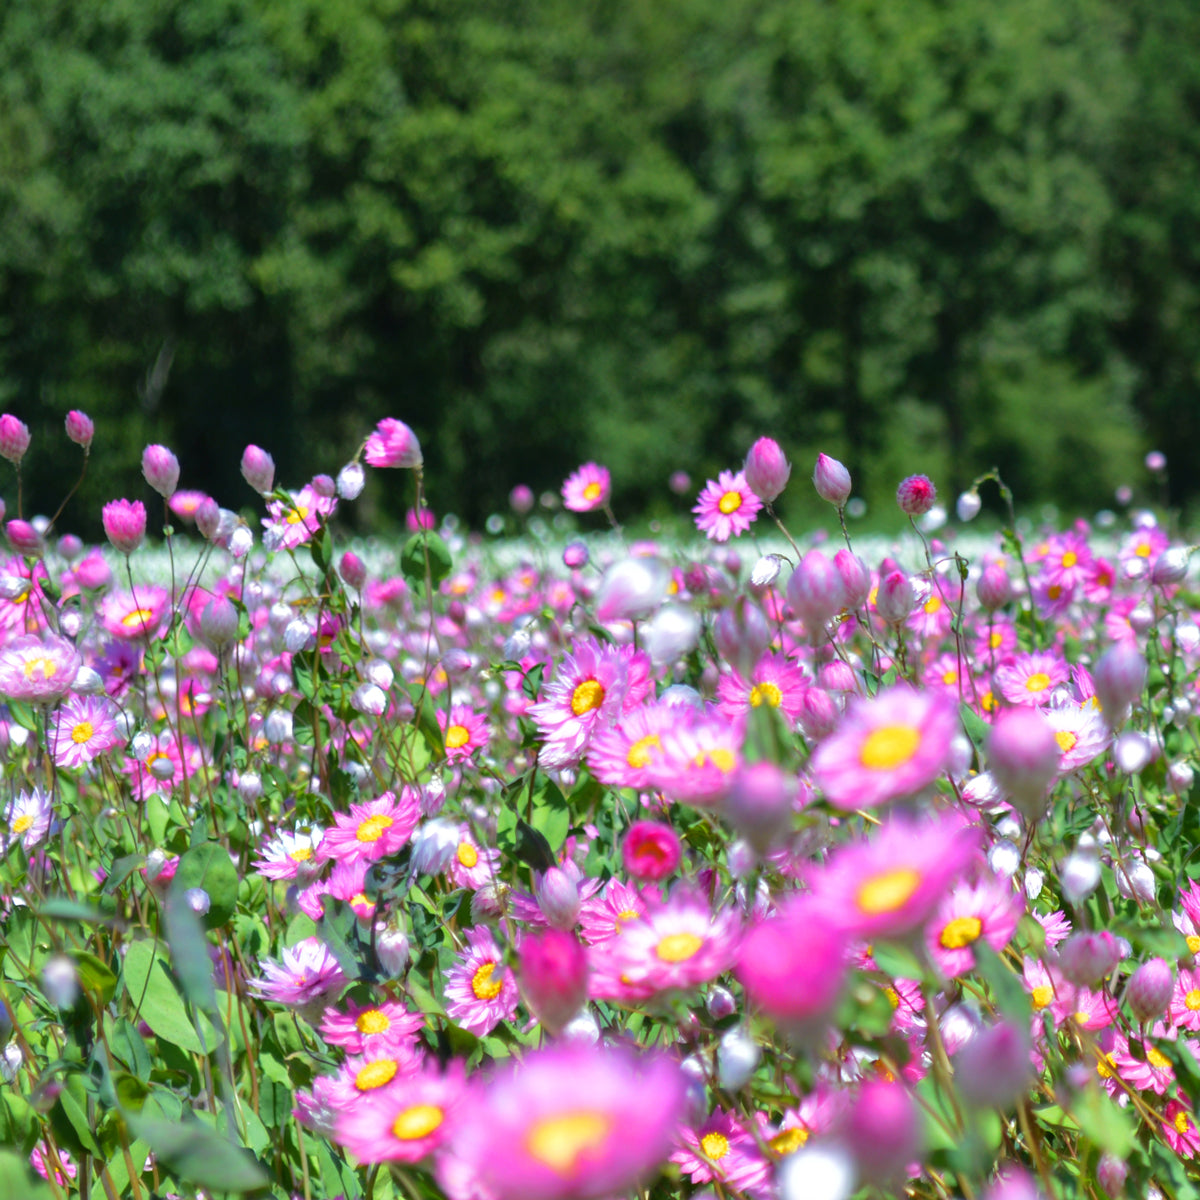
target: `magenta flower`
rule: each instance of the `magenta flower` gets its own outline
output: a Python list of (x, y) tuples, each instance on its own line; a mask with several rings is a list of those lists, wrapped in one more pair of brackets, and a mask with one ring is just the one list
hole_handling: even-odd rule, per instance
[(7, 413), (0, 415), (0, 456), (14, 464), (20, 463), (28, 449), (31, 437), (28, 427), (15, 416)]
[(1012, 704), (1039, 706), (1048, 704), (1055, 689), (1067, 683), (1069, 672), (1066, 662), (1056, 653), (1034, 652), (1019, 656), (1011, 663), (998, 667), (995, 674), (995, 681), (1003, 697)]
[(284, 949), (279, 962), (268, 959), (261, 964), (264, 978), (249, 981), (248, 988), (261, 998), (304, 1010), (323, 1006), (325, 1001), (340, 992), (346, 981), (340, 966), (325, 944), (314, 936), (300, 940), (296, 945)]
[(364, 449), (364, 458), (369, 465), (379, 468), (418, 468), (424, 463), (421, 448), (415, 433), (403, 422), (392, 418), (384, 418), (378, 424), (375, 431), (367, 438)]
[(464, 1161), (498, 1200), (598, 1200), (632, 1192), (666, 1159), (684, 1114), (685, 1090), (682, 1073), (674, 1063), (658, 1056), (637, 1056), (630, 1050), (574, 1044), (531, 1052), (524, 1061), (498, 1073), (475, 1093), (462, 1115), (453, 1142), (453, 1155)]
[(681, 1148), (671, 1154), (670, 1161), (679, 1165), (681, 1171), (695, 1184), (720, 1181), (730, 1188), (744, 1194), (758, 1194), (767, 1190), (771, 1176), (771, 1165), (753, 1137), (738, 1121), (732, 1113), (717, 1111), (698, 1129), (685, 1128), (680, 1135)]
[(679, 837), (670, 825), (659, 821), (641, 820), (631, 825), (622, 842), (622, 859), (626, 872), (635, 879), (656, 882), (669, 877), (678, 869), (682, 855), (682, 847)]
[(282, 549), (293, 549), (309, 541), (320, 527), (322, 521), (336, 509), (337, 501), (333, 496), (323, 496), (310, 484), (303, 487), (299, 493), (291, 493), (290, 504), (284, 504), (278, 501), (270, 501), (267, 506), (271, 517), (261, 520), (266, 530), (263, 539), (264, 547), (271, 551)]
[(114, 548), (127, 555), (132, 554), (141, 544), (145, 536), (147, 517), (145, 508), (141, 501), (130, 501), (118, 498), (104, 505), (102, 512), (102, 523), (107, 537)]
[(53, 813), (51, 796), (35, 786), (31, 792), (20, 792), (8, 805), (3, 813), (3, 819), (8, 831), (8, 837), (0, 836), (0, 850), (5, 852), (18, 839), (27, 853), (44, 841), (48, 835)]
[(51, 718), (48, 740), (50, 751), (56, 765), (70, 769), (83, 768), (97, 757), (121, 744), (124, 740), (117, 727), (115, 706), (106, 698), (94, 696), (72, 696)]
[(595, 463), (590, 462), (583, 465), (567, 478), (562, 487), (562, 497), (565, 509), (576, 512), (589, 512), (601, 509), (609, 502), (611, 487), (611, 479), (608, 469)]
[(143, 475), (149, 485), (166, 499), (170, 499), (177, 488), (180, 472), (180, 467), (177, 457), (169, 448), (159, 444), (152, 444), (145, 447), (142, 458), (142, 467)]
[(88, 415), (79, 410), (70, 410), (65, 419), (65, 430), (69, 440), (83, 448), (87, 452), (90, 448), (94, 435), (94, 423)]
[(33, 636), (20, 637), (8, 643), (0, 652), (0, 695), (12, 700), (39, 705), (55, 704), (67, 694), (81, 665), (80, 657), (71, 642), (54, 635), (47, 635), (44, 639)]
[(762, 502), (748, 486), (743, 472), (724, 471), (720, 473), (717, 481), (708, 481), (692, 510), (696, 517), (697, 528), (713, 541), (724, 542), (748, 530), (762, 507)]
[(931, 510), (936, 501), (937, 491), (933, 483), (925, 475), (914, 475), (903, 480), (897, 490), (897, 502), (902, 511), (911, 517), (923, 515)]
[(351, 804), (349, 814), (334, 814), (335, 827), (325, 830), (316, 855), (321, 862), (336, 859), (343, 863), (358, 862), (373, 862), (395, 853), (407, 843), (420, 817), (420, 804), (414, 789), (402, 787), (399, 799), (390, 791), (365, 804)]
[(1022, 898), (1013, 891), (1011, 883), (988, 874), (973, 884), (959, 883), (939, 904), (927, 927), (926, 942), (931, 956), (949, 979), (972, 971), (976, 965), (972, 945), (982, 939), (997, 953), (1004, 949), (1014, 934), (1025, 907)]
[(457, 704), (452, 706), (449, 714), (442, 710), (437, 710), (437, 721), (443, 733), (447, 762), (460, 763), (469, 760), (475, 752), (484, 749), (487, 745), (490, 734), (484, 715), (473, 710), (469, 705)]
[(487, 1036), (501, 1021), (510, 1020), (515, 1016), (519, 999), (518, 989), (511, 972), (503, 965), (502, 956), (488, 928), (480, 926), (467, 931), (468, 951), (446, 971), (445, 1001), (447, 1013), (456, 1023), (479, 1037)]
[(147, 638), (157, 632), (170, 608), (170, 595), (165, 589), (152, 585), (138, 584), (132, 592), (126, 591), (111, 592), (100, 602), (97, 615), (104, 628), (113, 636), (125, 640)]
[(642, 790), (650, 786), (649, 768), (661, 751), (661, 733), (679, 720), (679, 709), (654, 703), (629, 710), (613, 727), (597, 731), (591, 738), (587, 753), (589, 769), (598, 780), (612, 787), (630, 787)]
[(385, 1000), (376, 1005), (360, 1006), (351, 999), (344, 1010), (327, 1009), (318, 1029), (328, 1045), (340, 1047), (351, 1055), (372, 1054), (378, 1046), (397, 1045), (415, 1049), (417, 1034), (425, 1024), (425, 1016), (410, 1011), (395, 1001)]

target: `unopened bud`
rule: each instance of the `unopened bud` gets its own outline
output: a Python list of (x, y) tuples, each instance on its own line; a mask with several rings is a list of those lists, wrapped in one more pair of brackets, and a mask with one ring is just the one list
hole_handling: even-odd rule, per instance
[(841, 462), (823, 453), (819, 453), (814, 470), (813, 481), (815, 489), (821, 498), (838, 507), (844, 506), (850, 495), (852, 485), (850, 473)]

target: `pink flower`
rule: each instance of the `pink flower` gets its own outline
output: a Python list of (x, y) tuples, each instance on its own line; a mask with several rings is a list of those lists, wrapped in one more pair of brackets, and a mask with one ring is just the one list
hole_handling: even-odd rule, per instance
[(376, 1043), (365, 1053), (347, 1058), (333, 1077), (327, 1092), (328, 1099), (334, 1108), (342, 1111), (355, 1108), (363, 1101), (403, 1077), (419, 1070), (422, 1054), (412, 1043)]
[(635, 879), (656, 882), (669, 877), (679, 866), (681, 859), (681, 842), (671, 825), (656, 821), (643, 820), (635, 822), (628, 830), (622, 843), (622, 859), (626, 872)]
[(503, 966), (501, 953), (487, 927), (479, 926), (467, 931), (468, 950), (446, 972), (445, 998), (447, 1014), (460, 1026), (479, 1037), (487, 1036), (501, 1021), (511, 1020), (515, 1016), (520, 994), (511, 972)]
[(262, 541), (267, 550), (293, 549), (307, 542), (319, 530), (322, 520), (336, 509), (337, 502), (335, 498), (320, 495), (311, 485), (307, 485), (298, 493), (291, 493), (291, 503), (286, 505), (278, 501), (270, 501), (267, 506), (271, 517), (263, 519), (262, 523), (267, 530)]
[(320, 827), (312, 830), (291, 832), (279, 829), (273, 838), (263, 846), (259, 857), (253, 863), (254, 869), (265, 878), (275, 880), (297, 880), (307, 883), (320, 870), (315, 854), (324, 832)]
[(899, 797), (911, 795), (932, 783), (945, 768), (958, 727), (956, 705), (942, 693), (918, 692), (900, 684), (870, 698), (853, 700), (836, 731), (819, 745), (809, 762), (814, 781), (833, 805), (845, 809), (870, 808)]
[(73, 696), (52, 715), (48, 737), (49, 748), (56, 765), (70, 769), (83, 768), (97, 757), (121, 744), (125, 740), (117, 729), (115, 708), (107, 698), (92, 696)]
[(731, 1189), (743, 1194), (765, 1192), (771, 1177), (771, 1166), (752, 1136), (737, 1120), (732, 1113), (718, 1111), (698, 1130), (684, 1129), (680, 1135), (681, 1148), (671, 1154), (670, 1161), (679, 1165), (682, 1172), (696, 1185), (719, 1180)]
[(419, 442), (415, 434), (404, 422), (390, 418), (384, 418), (378, 424), (375, 431), (367, 438), (364, 449), (365, 460), (371, 466), (379, 468), (416, 468), (422, 466), (423, 458)]
[(272, 456), (268, 452), (253, 444), (248, 444), (244, 450), (241, 462), (241, 473), (248, 484), (258, 493), (264, 495), (272, 490), (274, 478), (275, 466)]
[(19, 464), (27, 451), (31, 440), (30, 432), (27, 426), (15, 416), (6, 413), (0, 416), (0, 456), (14, 464)]
[(1012, 663), (997, 667), (995, 679), (1001, 693), (1010, 703), (1023, 705), (1038, 706), (1047, 704), (1050, 700), (1054, 689), (1066, 684), (1069, 678), (1069, 671), (1066, 662), (1056, 653), (1034, 652), (1017, 657)]
[(333, 1138), (362, 1163), (396, 1162), (415, 1163), (429, 1157), (453, 1135), (457, 1116), (467, 1094), (461, 1064), (453, 1060), (444, 1073), (428, 1066), (400, 1078), (357, 1102), (337, 1117)]
[(763, 437), (757, 440), (747, 454), (743, 472), (747, 485), (756, 496), (768, 503), (774, 500), (785, 488), (789, 478), (791, 467), (778, 443), (771, 438)]
[(717, 686), (717, 697), (722, 713), (732, 717), (742, 717), (751, 709), (765, 705), (778, 709), (793, 721), (800, 718), (809, 681), (803, 670), (782, 655), (765, 655), (755, 666), (748, 681), (736, 672), (720, 676)]
[(462, 1116), (453, 1143), (454, 1156), (464, 1161), (498, 1200), (594, 1200), (628, 1194), (644, 1182), (666, 1158), (684, 1113), (685, 1084), (678, 1066), (663, 1057), (635, 1055), (631, 1050), (574, 1044), (533, 1051), (522, 1062), (501, 1071), (479, 1089)]
[(679, 709), (664, 705), (650, 704), (628, 711), (612, 728), (599, 730), (592, 735), (587, 752), (589, 770), (597, 779), (610, 786), (644, 789), (650, 786), (650, 767), (661, 751), (661, 734), (679, 720)]
[(157, 632), (170, 607), (170, 595), (165, 589), (152, 585), (136, 585), (132, 592), (124, 591), (112, 592), (105, 596), (98, 608), (99, 621), (109, 633), (118, 638), (129, 640), (148, 637)]
[(36, 786), (31, 792), (20, 792), (7, 806), (2, 816), (9, 832), (7, 838), (0, 834), (0, 849), (5, 851), (18, 839), (27, 853), (43, 842), (48, 835), (53, 813), (51, 797)]
[(647, 901), (635, 887), (613, 877), (608, 881), (598, 895), (582, 900), (579, 921), (584, 940), (592, 944), (605, 942), (622, 934), (631, 923), (639, 921), (647, 909)]
[(102, 523), (110, 544), (120, 552), (128, 555), (133, 553), (141, 544), (145, 536), (147, 517), (145, 508), (141, 501), (130, 501), (118, 498), (104, 505), (102, 512)]
[(456, 886), (476, 890), (494, 881), (500, 864), (500, 853), (492, 847), (480, 847), (471, 836), (467, 828), (463, 825), (458, 844), (448, 868), (450, 878)]
[(417, 1034), (425, 1023), (424, 1015), (413, 1013), (397, 1002), (385, 1000), (376, 1005), (362, 1006), (350, 1000), (345, 1010), (327, 1009), (318, 1029), (328, 1045), (340, 1047), (351, 1055), (371, 1053), (375, 1046), (400, 1045), (415, 1050)]
[(78, 410), (70, 410), (65, 419), (65, 430), (69, 440), (85, 449), (85, 452), (89, 450), (94, 436), (94, 423), (88, 415)]
[(177, 490), (169, 499), (168, 505), (171, 512), (182, 519), (188, 521), (193, 521), (199, 508), (209, 499), (206, 493), (196, 490)]
[(169, 499), (176, 490), (180, 473), (180, 466), (177, 458), (171, 450), (161, 444), (152, 444), (145, 447), (142, 458), (142, 467), (143, 475), (149, 485), (164, 498)]
[(562, 487), (562, 497), (565, 509), (576, 512), (589, 512), (601, 509), (609, 502), (611, 487), (611, 479), (608, 469), (595, 463), (590, 462), (583, 465), (567, 478)]
[(475, 752), (485, 748), (489, 740), (489, 729), (483, 714), (477, 713), (468, 705), (453, 705), (448, 715), (442, 710), (437, 710), (437, 721), (443, 733), (447, 762), (458, 763), (469, 760)]
[(324, 943), (315, 937), (308, 937), (283, 950), (279, 962), (268, 959), (261, 964), (264, 978), (249, 981), (248, 987), (255, 994), (265, 999), (301, 1009), (309, 1009), (322, 1005), (332, 994), (340, 992), (346, 981), (339, 965)]
[(407, 843), (420, 817), (420, 802), (414, 790), (407, 786), (402, 788), (399, 800), (390, 791), (365, 804), (351, 804), (349, 814), (334, 813), (335, 827), (326, 830), (317, 851), (319, 861), (336, 859), (342, 862), (373, 862), (393, 854)]
[(910, 516), (920, 516), (930, 511), (936, 501), (937, 495), (936, 487), (925, 475), (914, 475), (903, 480), (897, 490), (897, 502), (903, 512)]
[(1021, 898), (1013, 891), (1010, 883), (989, 875), (974, 884), (960, 883), (942, 900), (927, 927), (926, 940), (930, 954), (948, 978), (954, 978), (975, 969), (975, 957), (971, 948), (981, 937), (996, 952), (1002, 951), (1014, 934), (1025, 907)]
[(708, 481), (692, 510), (696, 517), (697, 528), (713, 541), (724, 542), (748, 530), (762, 507), (762, 502), (749, 487), (742, 472), (736, 473), (725, 471), (720, 473), (717, 481)]
[(53, 634), (43, 638), (32, 636), (20, 637), (8, 643), (0, 652), (0, 695), (12, 700), (41, 705), (55, 704), (67, 694), (81, 665), (80, 657), (70, 642)]
[(1192, 1111), (1178, 1100), (1171, 1100), (1166, 1105), (1163, 1114), (1163, 1138), (1178, 1156), (1192, 1158), (1200, 1149), (1200, 1135), (1194, 1122)]

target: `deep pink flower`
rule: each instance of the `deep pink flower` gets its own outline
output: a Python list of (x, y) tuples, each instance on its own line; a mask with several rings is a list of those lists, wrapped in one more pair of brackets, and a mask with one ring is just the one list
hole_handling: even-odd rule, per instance
[(670, 1161), (679, 1165), (681, 1171), (695, 1184), (720, 1181), (739, 1193), (757, 1195), (766, 1191), (771, 1175), (771, 1165), (754, 1139), (731, 1112), (717, 1111), (698, 1129), (682, 1129), (678, 1140), (683, 1146), (670, 1155)]
[(720, 473), (717, 481), (708, 481), (692, 510), (696, 517), (697, 528), (713, 541), (724, 542), (747, 531), (762, 507), (762, 502), (749, 487), (742, 472), (736, 473), (725, 471)]
[(180, 467), (177, 457), (169, 448), (159, 444), (152, 444), (145, 447), (142, 458), (142, 467), (143, 475), (149, 485), (164, 498), (169, 499), (177, 489)]
[(71, 769), (78, 769), (90, 763), (97, 757), (121, 744), (124, 740), (117, 727), (115, 706), (106, 698), (94, 696), (72, 696), (51, 717), (48, 736), (49, 748), (56, 765)]
[(404, 422), (391, 418), (384, 418), (378, 424), (375, 431), (367, 438), (364, 449), (364, 458), (369, 465), (379, 468), (416, 468), (422, 466), (423, 458), (419, 442), (415, 434)]
[(595, 463), (590, 462), (584, 464), (568, 477), (562, 487), (562, 496), (564, 507), (573, 512), (589, 512), (601, 509), (608, 503), (611, 491), (611, 477), (607, 468)]
[(146, 510), (141, 501), (132, 501), (117, 499), (105, 504), (102, 511), (102, 524), (109, 541), (115, 549), (127, 555), (132, 554), (141, 544), (145, 536), (147, 519)]
[(29, 447), (31, 436), (28, 427), (15, 416), (7, 413), (0, 415), (0, 456), (16, 465), (20, 463)]
[(268, 452), (253, 444), (248, 444), (244, 450), (241, 462), (241, 472), (247, 483), (257, 492), (265, 495), (272, 490), (274, 479), (275, 465), (272, 457)]
[(622, 859), (626, 872), (635, 879), (657, 882), (672, 875), (679, 866), (681, 859), (681, 841), (670, 825), (658, 821), (642, 820), (631, 825), (622, 843)]
[(502, 1021), (511, 1020), (516, 1014), (519, 997), (517, 986), (511, 972), (503, 965), (502, 956), (488, 927), (480, 926), (467, 931), (468, 950), (446, 971), (445, 999), (447, 1015), (458, 1024), (478, 1037), (485, 1037)]
[(484, 715), (473, 710), (469, 705), (457, 704), (452, 706), (448, 715), (441, 709), (437, 710), (437, 721), (443, 733), (447, 762), (458, 763), (469, 760), (476, 752), (485, 749), (489, 740), (489, 729)]
[(32, 636), (20, 637), (8, 643), (0, 652), (0, 695), (12, 700), (41, 705), (55, 704), (67, 694), (81, 665), (81, 660), (74, 646), (68, 640), (52, 635), (43, 638)]
[(325, 861), (336, 859), (342, 863), (358, 861), (372, 862), (393, 854), (407, 843), (421, 815), (419, 798), (412, 788), (405, 786), (401, 790), (399, 799), (390, 791), (371, 801), (361, 804), (351, 804), (349, 814), (334, 813), (335, 827), (326, 830), (317, 851), (318, 860)]
[(927, 926), (926, 940), (930, 955), (947, 977), (954, 978), (973, 970), (976, 963), (972, 945), (982, 938), (997, 954), (1009, 943), (1026, 906), (1007, 880), (1000, 880), (989, 874), (973, 884), (958, 883), (941, 902)]
[(930, 511), (936, 501), (937, 491), (933, 483), (925, 475), (914, 475), (903, 480), (897, 490), (897, 502), (903, 512), (910, 516), (920, 516)]
[(119, 639), (130, 640), (148, 637), (157, 632), (170, 608), (170, 594), (160, 586), (138, 584), (132, 592), (124, 591), (112, 592), (105, 596), (98, 607), (98, 615), (101, 623), (108, 632)]
[(89, 450), (94, 436), (94, 423), (88, 415), (78, 410), (70, 410), (65, 419), (65, 430), (69, 440), (85, 449), (85, 452)]
[(762, 437), (755, 442), (746, 456), (743, 472), (747, 485), (755, 495), (765, 502), (772, 502), (784, 490), (790, 476), (791, 467), (778, 443), (769, 437)]

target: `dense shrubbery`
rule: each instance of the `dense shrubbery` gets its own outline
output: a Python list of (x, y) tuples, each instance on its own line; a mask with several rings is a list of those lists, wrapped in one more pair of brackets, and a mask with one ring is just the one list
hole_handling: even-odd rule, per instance
[[(1081, 511), (1101, 504), (1151, 444), (1172, 444), (1177, 505), (1192, 495), (1199, 470), (1196, 80), (1197, 8), (1184, 0), (951, 0), (719, 2), (670, 0), (657, 4), (384, 0), (110, 0), (9, 0), (0, 16), (0, 281), (8, 302), (0, 333), (0, 400), (44, 433), (74, 407), (102, 416), (105, 447), (83, 496), (96, 512), (149, 439), (167, 436), (200, 487), (234, 495), (232, 445), (268, 441), (292, 475), (312, 473), (321, 444), (350, 455), (359, 429), (397, 410), (431, 446), (428, 474), (476, 525), (516, 479), (552, 488), (559, 463), (602, 454), (630, 511), (662, 502), (669, 470), (715, 473), (733, 444), (771, 427), (798, 452), (838, 452), (877, 507), (914, 453), (955, 490), (994, 464), (1024, 496)], [(39, 492), (51, 496), (54, 463), (33, 467)]]
[[(114, 498), (102, 512), (113, 554), (11, 513), (0, 589), (0, 744), (3, 748), (0, 991), (0, 1191), (15, 1196), (143, 1197), (261, 1191), (276, 1196), (505, 1200), (685, 1196), (841, 1200), (857, 1193), (1006, 1198), (1194, 1194), (1200, 1079), (1200, 886), (1192, 878), (1199, 831), (1193, 796), (1200, 619), (1186, 549), (1143, 510), (1124, 528), (1015, 531), (968, 560), (951, 530), (930, 541), (937, 491), (925, 475), (908, 476), (895, 493), (913, 533), (876, 562), (787, 539), (747, 570), (725, 542), (769, 518), (790, 477), (786, 458), (767, 438), (700, 492), (693, 511), (710, 541), (687, 545), (571, 542), (553, 562), (543, 541), (507, 567), (424, 518), (421, 446), (404, 423), (385, 420), (337, 476), (278, 490), (270, 454), (248, 446), (241, 471), (266, 508), (259, 532), (180, 483), (176, 456), (158, 444), (144, 448), (143, 476), (177, 519), (194, 520), (205, 540), (146, 548), (146, 506)], [(337, 523), (372, 490), (413, 481), (414, 532), (401, 549), (368, 562), (341, 543)], [(568, 509), (613, 516), (609, 471), (586, 463), (561, 488)], [(825, 455), (813, 471), (816, 493), (841, 511), (851, 478)], [(20, 466), (29, 433), (3, 415), (0, 454)], [(91, 422), (73, 412), (67, 432), (86, 449)]]

